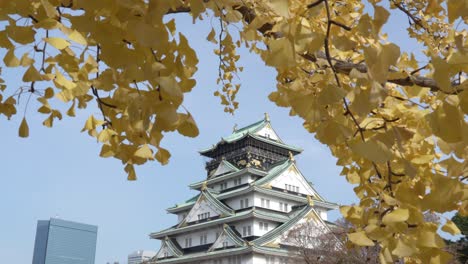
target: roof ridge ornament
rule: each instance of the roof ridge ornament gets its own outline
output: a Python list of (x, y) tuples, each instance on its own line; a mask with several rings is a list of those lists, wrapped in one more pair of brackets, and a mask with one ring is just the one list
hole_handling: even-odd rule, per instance
[(289, 160), (294, 162), (295, 160), (294, 156), (290, 150), (289, 152)]
[(239, 124), (235, 123), (233, 128), (233, 132), (236, 132), (237, 130), (238, 125)]
[(265, 117), (264, 120), (268, 122), (270, 122), (270, 117), (268, 113), (266, 112), (264, 113)]
[(205, 181), (202, 183), (201, 190), (202, 191), (203, 191), (207, 190), (208, 186), (207, 188), (207, 181)]
[(311, 196), (309, 195), (307, 195), (307, 199), (309, 207), (310, 206), (314, 206), (314, 202)]

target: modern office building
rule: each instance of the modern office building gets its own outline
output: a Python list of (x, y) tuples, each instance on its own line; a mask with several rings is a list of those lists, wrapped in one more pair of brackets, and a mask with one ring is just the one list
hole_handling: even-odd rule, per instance
[(138, 250), (128, 255), (128, 264), (139, 264), (145, 261), (147, 261), (154, 257), (156, 254), (157, 253), (153, 251), (143, 250)]
[(62, 219), (52, 218), (49, 220), (38, 220), (33, 258), (32, 264), (95, 264), (95, 256), (97, 236), (97, 226), (62, 220)]
[(207, 175), (205, 180), (191, 184), (190, 188), (199, 192), (196, 196), (166, 210), (178, 216), (178, 223), (172, 227), (150, 234), (151, 238), (161, 240), (161, 248), (151, 263), (243, 264), (254, 264), (287, 263), (290, 259), (290, 250), (294, 245), (288, 244), (287, 234), (304, 223), (311, 224), (317, 228), (317, 237), (330, 231), (330, 225), (327, 221), (327, 211), (337, 209), (337, 205), (326, 201), (300, 171), (293, 156), (301, 153), (301, 149), (284, 143), (272, 128), (268, 115), (264, 119), (241, 129), (235, 129), (233, 133), (211, 147), (199, 152), (210, 160), (206, 164)]

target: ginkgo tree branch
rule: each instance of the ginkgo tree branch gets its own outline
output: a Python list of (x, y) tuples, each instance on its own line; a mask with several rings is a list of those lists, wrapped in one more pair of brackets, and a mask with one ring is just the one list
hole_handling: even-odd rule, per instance
[[(323, 2), (325, 6), (326, 10), (327, 18), (327, 26), (326, 35), (324, 41), (324, 46), (326, 59), (329, 64), (330, 68), (332, 69), (333, 73), (337, 86), (341, 87), (342, 86), (336, 69), (334, 64), (332, 63), (332, 59), (329, 50), (329, 41), (331, 26), (334, 25), (331, 21), (332, 21), (328, 0), (324, 0)], [(363, 129), (360, 125), (355, 116), (352, 112), (346, 99), (343, 96), (342, 100), (345, 107), (345, 114), (350, 116), (360, 135), (362, 142), (366, 142), (365, 135), (364, 137)], [(376, 163), (372, 161), (373, 167), (379, 179), (382, 179), (382, 175), (378, 168)], [(390, 182), (390, 175), (389, 180)]]
[[(429, 88), (434, 92), (439, 91), (447, 93), (441, 89), (437, 82), (432, 78), (416, 75), (410, 75), (404, 78), (390, 79), (386, 82), (402, 86), (411, 86), (416, 85), (425, 88)], [(362, 73), (367, 73), (368, 69), (367, 65), (363, 63), (355, 63), (332, 57), (333, 65), (338, 73), (349, 75), (352, 69), (354, 69)], [(256, 16), (255, 11), (244, 5), (234, 7), (234, 9), (241, 13), (245, 22), (248, 23), (252, 22)], [(302, 56), (304, 59), (315, 62), (319, 59), (327, 59), (326, 55), (323, 51), (319, 51), (314, 54), (298, 54), (298, 56)], [(257, 30), (261, 33), (268, 36), (281, 37), (277, 34), (271, 34), (270, 30), (274, 27), (272, 23), (268, 23), (259, 27)], [(186, 13), (191, 11), (191, 7), (183, 6), (168, 11), (167, 14)], [(451, 83), (453, 92), (449, 93), (458, 93), (464, 90), (459, 87), (459, 83), (455, 82)], [(340, 23), (332, 23), (341, 27), (347, 30), (352, 28)], [(318, 1), (308, 5), (314, 7), (325, 1), (323, 0)]]
[(407, 9), (395, 0), (391, 0), (390, 2), (394, 4), (396, 8), (397, 8), (407, 15), (408, 18), (416, 25), (423, 29), (427, 32), (430, 33), (430, 30), (425, 27), (421, 22), (421, 19), (420, 19), (416, 17)]

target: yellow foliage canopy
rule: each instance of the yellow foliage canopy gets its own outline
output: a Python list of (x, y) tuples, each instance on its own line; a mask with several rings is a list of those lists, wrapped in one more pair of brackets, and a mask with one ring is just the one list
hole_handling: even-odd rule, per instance
[[(75, 107), (86, 108), (90, 100), (96, 100), (102, 115), (89, 117), (83, 129), (102, 143), (101, 157), (115, 157), (123, 162), (129, 180), (136, 180), (135, 166), (155, 159), (164, 165), (169, 161), (170, 153), (160, 145), (165, 133), (177, 130), (183, 136), (196, 137), (198, 129), (192, 115), (180, 107), (185, 95), (196, 85), (197, 55), (181, 32), (178, 36), (174, 19), (164, 23), (163, 17), (176, 13), (185, 13), (196, 21), (205, 16), (212, 16), (220, 21), (221, 28), (210, 32), (206, 40), (219, 45), (215, 52), (220, 59), (218, 82), (222, 88), (216, 94), (228, 113), (237, 109), (236, 95), (240, 87), (232, 78), (243, 69), (235, 64), (240, 59), (235, 50), (243, 44), (259, 55), (266, 64), (277, 69), (277, 90), (268, 97), (279, 106), (290, 108), (290, 113), (304, 119), (304, 127), (330, 148), (348, 181), (356, 186), (355, 191), (361, 202), (354, 207), (343, 207), (341, 211), (356, 228), (349, 236), (350, 241), (360, 246), (381, 245), (380, 261), (389, 264), (402, 257), (412, 263), (439, 263), (448, 261), (443, 242), (437, 233), (437, 225), (424, 220), (423, 213), (458, 210), (463, 215), (468, 214), (467, 163), (468, 147), (468, 79), (468, 44), (466, 27), (468, 19), (468, 2), (455, 0), (391, 0), (385, 5), (379, 0), (368, 0), (375, 13), (366, 13), (363, 2), (355, 0), (260, 0), (256, 1), (208, 0), (98, 0), (17, 0), (0, 2), (0, 20), (5, 27), (0, 32), (0, 47), (6, 50), (3, 62), (5, 67), (17, 67), (29, 88), (20, 90), (36, 96), (41, 105), (37, 111), (48, 116), (42, 124), (52, 128), (54, 119), (62, 119), (62, 114), (48, 103), (55, 98), (71, 105), (66, 115), (75, 116)], [(390, 12), (403, 12), (409, 19), (408, 36), (422, 43), (427, 64), (420, 64), (413, 54), (402, 52), (398, 44), (389, 42), (380, 30), (387, 22)], [(16, 99), (0, 78), (0, 113), (9, 119), (17, 113)], [(28, 137), (29, 129), (24, 117), (19, 129), (19, 136)], [(459, 231), (450, 221), (441, 230), (455, 235)], [(239, 29), (239, 37), (232, 37), (227, 26), (234, 23)]]

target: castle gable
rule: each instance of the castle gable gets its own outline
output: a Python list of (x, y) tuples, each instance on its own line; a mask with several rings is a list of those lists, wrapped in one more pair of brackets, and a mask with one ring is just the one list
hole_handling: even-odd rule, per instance
[(198, 199), (189, 212), (186, 217), (179, 225), (180, 226), (186, 225), (188, 223), (214, 218), (221, 217), (229, 216), (234, 214), (234, 211), (226, 205), (221, 202), (214, 197), (208, 190), (203, 190), (198, 198)]
[(236, 231), (226, 224), (225, 224), (223, 228), (223, 232), (221, 233), (217, 239), (213, 244), (208, 251), (209, 252), (217, 250), (235, 247), (239, 247), (244, 246), (245, 242), (239, 235)]

